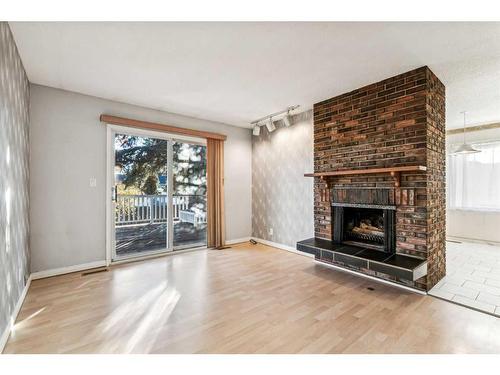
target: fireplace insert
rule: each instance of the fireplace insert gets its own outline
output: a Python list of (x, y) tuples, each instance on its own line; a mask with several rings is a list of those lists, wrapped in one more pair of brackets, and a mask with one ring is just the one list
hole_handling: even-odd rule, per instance
[(335, 204), (333, 208), (333, 240), (337, 243), (342, 243), (381, 251), (391, 253), (395, 253), (395, 212), (394, 208), (386, 206), (378, 207), (374, 205), (341, 205)]

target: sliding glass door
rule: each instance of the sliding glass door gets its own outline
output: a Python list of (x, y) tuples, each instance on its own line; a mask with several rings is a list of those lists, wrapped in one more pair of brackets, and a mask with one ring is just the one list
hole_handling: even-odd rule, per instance
[(201, 142), (182, 140), (171, 138), (161, 133), (147, 132), (131, 132), (115, 127), (111, 134), (111, 144), (113, 159), (112, 182), (112, 223), (111, 227), (112, 245), (112, 261), (195, 247), (206, 246), (206, 146)]

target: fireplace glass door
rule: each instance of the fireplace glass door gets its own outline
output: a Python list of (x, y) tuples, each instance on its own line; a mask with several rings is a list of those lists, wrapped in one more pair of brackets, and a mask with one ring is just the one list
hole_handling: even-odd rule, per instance
[(380, 208), (372, 206), (361, 206), (341, 205), (337, 204), (333, 206), (333, 236), (334, 242), (347, 244), (391, 253), (395, 253), (395, 210), (391, 207), (384, 206)]
[(344, 208), (344, 241), (379, 250), (384, 250), (385, 229), (384, 226), (384, 211), (380, 209), (370, 209)]

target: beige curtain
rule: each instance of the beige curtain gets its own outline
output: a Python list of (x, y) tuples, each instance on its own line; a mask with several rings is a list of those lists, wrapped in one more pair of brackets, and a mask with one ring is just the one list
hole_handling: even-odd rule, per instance
[(225, 246), (225, 226), (224, 203), (224, 141), (221, 140), (208, 138), (207, 141), (207, 239), (208, 247), (217, 248), (221, 248)]

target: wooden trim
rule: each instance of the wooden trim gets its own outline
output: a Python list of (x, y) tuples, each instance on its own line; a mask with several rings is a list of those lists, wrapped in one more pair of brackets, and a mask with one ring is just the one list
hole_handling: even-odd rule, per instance
[[(484, 130), (496, 129), (500, 129), (500, 123), (489, 123), (491, 124), (478, 125), (476, 126), (466, 127), (465, 130), (466, 133)], [(462, 133), (464, 132), (463, 128), (458, 128), (456, 129), (451, 129), (447, 131), (446, 130), (446, 135), (464, 134)]]
[(397, 171), (391, 171), (390, 174), (393, 179), (395, 188), (396, 187), (400, 187), (401, 175), (400, 177), (401, 172)]
[(100, 117), (100, 121), (108, 124), (120, 125), (129, 127), (152, 130), (181, 135), (190, 136), (208, 139), (226, 140), (226, 135), (204, 131), (195, 130), (177, 127), (169, 125), (138, 120), (119, 117), (110, 115), (102, 114)]
[(363, 169), (351, 170), (346, 170), (325, 172), (311, 173), (304, 174), (305, 177), (321, 177), (338, 176), (351, 175), (374, 174), (388, 173), (392, 175), (390, 176), (396, 177), (396, 175), (402, 172), (408, 172), (425, 171), (428, 169), (424, 166), (419, 165), (415, 166), (392, 167), (382, 168)]

